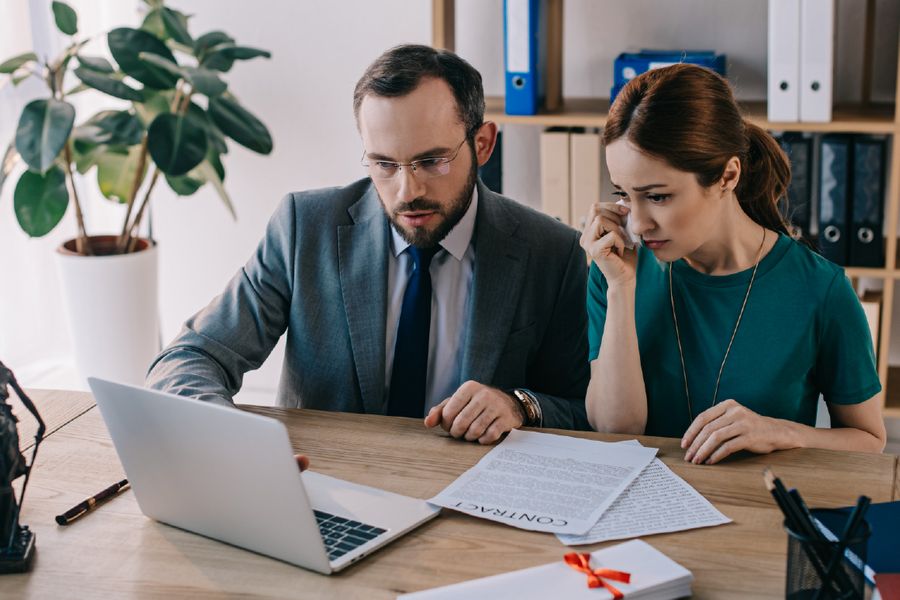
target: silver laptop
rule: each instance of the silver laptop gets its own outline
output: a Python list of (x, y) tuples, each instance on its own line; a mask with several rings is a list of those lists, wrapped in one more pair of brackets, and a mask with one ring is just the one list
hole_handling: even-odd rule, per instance
[(142, 512), (152, 519), (325, 574), (340, 570), (440, 513), (425, 501), (355, 484), (310, 471), (300, 474), (285, 426), (277, 420), (228, 407), (95, 378), (87, 379)]

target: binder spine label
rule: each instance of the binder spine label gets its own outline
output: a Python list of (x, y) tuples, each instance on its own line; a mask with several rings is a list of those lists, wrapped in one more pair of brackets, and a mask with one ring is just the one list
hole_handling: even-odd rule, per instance
[(530, 53), (529, 34), (530, 30), (529, 13), (529, 0), (506, 0), (507, 5), (506, 20), (507, 29), (506, 50), (507, 71), (513, 73), (530, 73)]

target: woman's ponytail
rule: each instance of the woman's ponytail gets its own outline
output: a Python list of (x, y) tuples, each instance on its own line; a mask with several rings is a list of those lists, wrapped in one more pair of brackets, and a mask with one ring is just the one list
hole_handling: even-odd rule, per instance
[(744, 211), (756, 222), (769, 229), (792, 235), (792, 228), (779, 209), (779, 202), (787, 203), (786, 193), (791, 179), (790, 163), (783, 150), (770, 134), (758, 126), (745, 121), (745, 128), (748, 145), (747, 153), (741, 160), (742, 171), (740, 181), (735, 192)]

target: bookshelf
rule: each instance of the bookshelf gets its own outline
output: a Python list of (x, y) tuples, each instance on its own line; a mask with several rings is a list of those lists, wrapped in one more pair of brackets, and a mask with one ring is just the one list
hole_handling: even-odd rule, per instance
[[(882, 281), (884, 285), (879, 326), (878, 354), (878, 372), (884, 390), (881, 396), (885, 417), (900, 417), (900, 366), (889, 365), (895, 285), (900, 284), (900, 257), (898, 253), (898, 219), (900, 215), (900, 100), (900, 44), (898, 44), (898, 75), (893, 104), (873, 104), (869, 102), (871, 75), (869, 68), (863, 77), (862, 104), (834, 107), (832, 121), (828, 123), (778, 123), (768, 121), (765, 101), (740, 103), (745, 115), (752, 122), (771, 131), (803, 131), (823, 133), (868, 133), (890, 135), (886, 209), (886, 262), (883, 268), (846, 267), (845, 271), (851, 279), (868, 278)], [(532, 125), (540, 127), (601, 127), (605, 125), (609, 107), (609, 98), (562, 98), (562, 26), (563, 0), (549, 0), (549, 21), (551, 33), (548, 37), (548, 105), (554, 108), (533, 116), (505, 115), (502, 96), (486, 98), (486, 119), (501, 124)], [(454, 49), (455, 23), (455, 0), (433, 0), (432, 38), (434, 47)], [(866, 2), (865, 66), (872, 64), (874, 2)]]

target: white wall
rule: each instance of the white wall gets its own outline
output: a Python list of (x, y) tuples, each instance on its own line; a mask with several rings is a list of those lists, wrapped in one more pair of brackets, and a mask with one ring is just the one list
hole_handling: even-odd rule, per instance
[[(431, 7), (426, 0), (179, 0), (171, 5), (193, 16), (190, 27), (195, 36), (211, 29), (223, 29), (242, 43), (271, 50), (274, 58), (238, 63), (227, 77), (232, 92), (270, 127), (275, 145), (272, 155), (263, 158), (234, 144), (225, 161), (228, 187), (239, 217), (233, 222), (213, 192), (205, 189), (190, 198), (178, 198), (162, 185), (154, 196), (154, 233), (160, 243), (161, 321), (166, 342), (176, 334), (183, 320), (210, 300), (251, 254), (277, 201), (288, 191), (344, 184), (363, 174), (358, 162), (361, 149), (352, 114), (351, 97), (354, 84), (366, 66), (384, 49), (401, 42), (430, 43)], [(566, 0), (564, 92), (569, 96), (606, 96), (611, 80), (612, 58), (623, 49), (673, 46), (710, 47), (729, 54), (730, 75), (740, 99), (758, 99), (764, 97), (766, 60), (766, 1), (755, 0)], [(0, 357), (41, 357), (41, 348), (57, 348), (57, 354), (65, 356), (66, 333), (59, 306), (34, 314), (34, 298), (58, 296), (50, 255), (52, 248), (73, 231), (69, 214), (65, 226), (44, 240), (27, 240), (13, 221), (10, 184), (0, 198), (0, 269), (16, 268), (16, 281), (5, 280), (0, 298)], [(457, 0), (457, 51), (481, 70), (488, 95), (502, 95), (502, 0)], [(529, 204), (538, 205), (537, 144), (539, 127), (507, 127), (503, 158), (507, 193)], [(839, 11), (837, 100), (858, 99), (861, 20), (858, 15), (864, 0), (838, 0)], [(895, 88), (898, 8), (897, 0), (877, 0), (879, 14), (876, 62), (876, 99), (893, 98)], [(129, 16), (139, 0), (77, 0), (73, 5), (94, 15), (96, 23), (135, 25), (138, 19)], [(279, 349), (259, 372), (249, 375), (244, 386), (263, 393), (251, 399), (266, 400), (276, 385), (282, 356)], [(0, 94), (0, 145), (10, 138), (17, 119)], [(94, 209), (88, 217), (94, 222), (115, 222), (105, 201), (96, 201), (104, 210)], [(0, 0), (0, 10), (9, 3), (25, 0)]]

